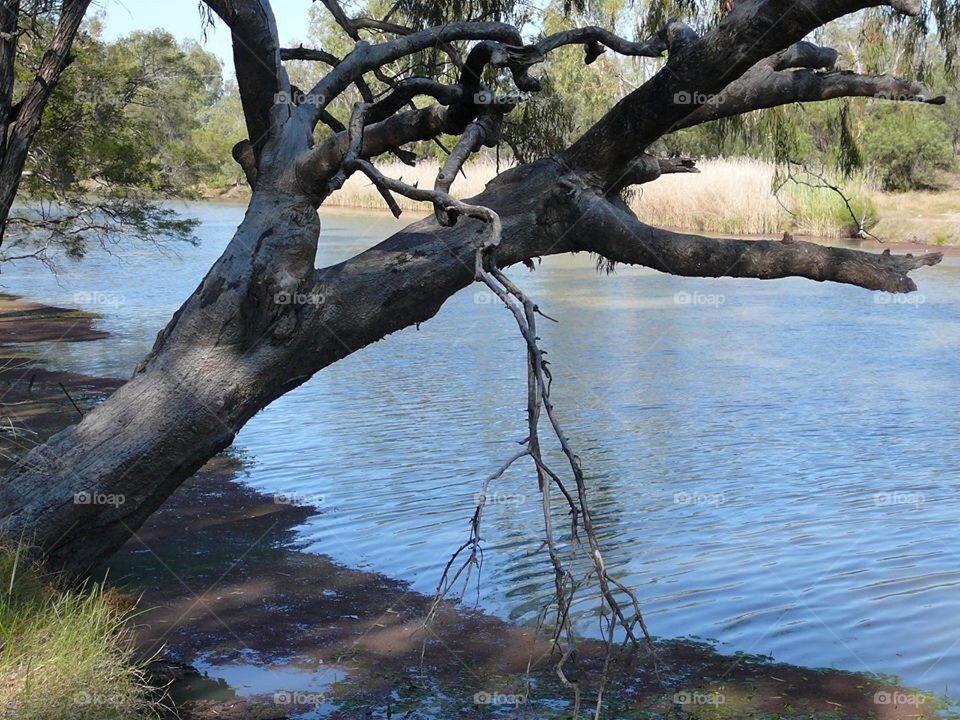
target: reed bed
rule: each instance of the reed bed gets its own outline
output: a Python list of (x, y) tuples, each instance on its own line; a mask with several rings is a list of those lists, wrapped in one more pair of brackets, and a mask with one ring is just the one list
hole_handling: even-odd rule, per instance
[[(643, 221), (654, 225), (694, 232), (758, 235), (780, 234), (787, 231), (799, 234), (829, 237), (850, 236), (853, 222), (840, 197), (830, 191), (790, 185), (781, 192), (782, 206), (773, 193), (774, 167), (772, 163), (743, 158), (704, 160), (697, 163), (701, 173), (668, 175), (633, 190), (630, 199), (631, 207)], [(384, 202), (368, 179), (359, 173), (351, 177), (342, 189), (325, 202), (326, 206), (374, 209), (385, 209)], [(482, 191), (486, 183), (496, 175), (496, 163), (481, 158), (467, 165), (454, 184), (453, 191), (459, 197), (469, 197)], [(423, 161), (413, 168), (395, 161), (378, 164), (384, 174), (423, 187), (432, 187), (438, 169), (437, 162)], [(872, 199), (873, 191), (864, 179), (843, 182), (846, 193), (852, 198), (855, 212), (876, 222)], [(397, 201), (404, 210), (424, 210), (424, 205), (398, 196)]]

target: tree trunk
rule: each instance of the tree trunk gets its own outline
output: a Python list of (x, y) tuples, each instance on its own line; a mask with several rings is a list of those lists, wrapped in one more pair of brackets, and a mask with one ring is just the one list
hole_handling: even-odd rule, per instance
[[(276, 294), (297, 291), (284, 277), (262, 280), (257, 268), (247, 264), (248, 248), (258, 247), (267, 254), (272, 238), (315, 244), (319, 228), (314, 209), (299, 199), (274, 191), (257, 192), (245, 219), (221, 259), (159, 337), (155, 349), (129, 381), (81, 421), (30, 452), (0, 488), (0, 507), (6, 533), (37, 546), (55, 567), (79, 574), (120, 546), (184, 479), (231, 443), (237, 431), (251, 416), (283, 392), (303, 382), (309, 376), (291, 377), (291, 370), (297, 367), (296, 346), (288, 342), (294, 320), (288, 306), (273, 303)], [(284, 269), (291, 274), (301, 270), (295, 258), (288, 258)]]
[(23, 171), (33, 139), (39, 129), (45, 108), (63, 72), (71, 62), (70, 52), (76, 35), (91, 0), (65, 0), (51, 43), (41, 60), (36, 76), (26, 89), (16, 106), (12, 105), (15, 73), (18, 17), (21, 10), (19, 1), (3, 4), (4, 19), (0, 23), (0, 32), (7, 32), (8, 38), (0, 37), (0, 129), (4, 133), (0, 145), (0, 245), (3, 239), (12, 207), (17, 195)]
[[(450, 296), (473, 282), (476, 247), (486, 228), (480, 221), (462, 219), (453, 227), (441, 227), (431, 215), (348, 261), (317, 271), (311, 270), (320, 224), (308, 199), (273, 189), (263, 180), (243, 221), (221, 258), (163, 332), (131, 380), (78, 423), (31, 452), (0, 484), (0, 516), (5, 533), (29, 540), (54, 566), (78, 576), (119, 547), (167, 497), (208, 459), (229, 445), (244, 423), (278, 396), (302, 384), (317, 371), (395, 331), (430, 319)], [(505, 172), (471, 202), (495, 209), (503, 219), (503, 240), (496, 259), (502, 267), (543, 255), (599, 249), (616, 261), (641, 264), (677, 274), (776, 278), (794, 275), (898, 291), (912, 289), (908, 270), (936, 262), (938, 257), (900, 258), (790, 241), (725, 241), (652, 229), (595, 190), (578, 183), (556, 161), (545, 160)]]
[[(185, 479), (230, 443), (249, 418), (280, 395), (302, 384), (317, 370), (394, 331), (432, 317), (446, 298), (472, 281), (473, 241), (481, 223), (463, 223), (441, 238), (433, 232), (443, 230), (430, 218), (346, 263), (312, 274), (312, 255), (295, 249), (315, 246), (319, 230), (316, 212), (306, 199), (271, 190), (257, 190), (237, 234), (202, 283), (175, 316), (131, 380), (76, 424), (34, 449), (0, 485), (0, 517), (6, 534), (24, 538), (59, 569), (78, 576), (118, 548)], [(504, 253), (506, 263), (561, 249), (536, 223), (533, 203), (526, 213), (520, 212), (514, 183), (500, 184), (483, 201), (513, 216), (507, 230), (515, 230), (515, 250)], [(538, 175), (556, 177), (552, 165), (540, 164)]]

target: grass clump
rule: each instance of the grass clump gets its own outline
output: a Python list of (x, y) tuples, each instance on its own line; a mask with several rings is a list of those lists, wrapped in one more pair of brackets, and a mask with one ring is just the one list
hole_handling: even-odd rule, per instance
[(134, 642), (126, 623), (131, 611), (115, 594), (96, 584), (73, 590), (61, 590), (36, 567), (25, 561), (21, 548), (0, 544), (0, 718), (16, 718), (20, 720), (140, 720), (159, 717), (158, 705), (152, 700), (141, 669), (134, 656)]
[(843, 191), (849, 204), (838, 194), (827, 188), (802, 185), (791, 185), (785, 194), (785, 203), (794, 214), (794, 230), (802, 235), (823, 236), (856, 237), (861, 227), (868, 232), (877, 225), (879, 213), (867, 187), (861, 182), (853, 180), (843, 183)]

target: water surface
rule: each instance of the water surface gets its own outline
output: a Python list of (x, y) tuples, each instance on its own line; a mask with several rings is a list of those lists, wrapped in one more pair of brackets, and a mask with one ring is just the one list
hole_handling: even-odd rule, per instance
[[(608, 561), (637, 591), (654, 635), (715, 638), (724, 650), (769, 653), (781, 661), (898, 675), (907, 683), (942, 693), (960, 685), (960, 498), (955, 487), (960, 467), (960, 356), (960, 264), (955, 259), (916, 274), (922, 291), (907, 302), (849, 287), (808, 282), (678, 278), (631, 268), (599, 276), (590, 257), (546, 258), (533, 274), (521, 268), (511, 273), (559, 324), (540, 323), (553, 366), (555, 403), (586, 470)], [(409, 580), (416, 589), (432, 593), (449, 552), (465, 539), (475, 492), (524, 435), (524, 354), (512, 317), (477, 286), (452, 298), (432, 321), (397, 334), (334, 365), (251, 420), (234, 444), (248, 462), (243, 480), (264, 491), (311, 498), (322, 510), (300, 530), (303, 543), (342, 562)], [(182, 248), (176, 259), (130, 245), (119, 259), (101, 253), (66, 267), (58, 283), (40, 266), (24, 264), (4, 271), (3, 289), (32, 299), (97, 310), (110, 340), (43, 347), (50, 363), (83, 372), (127, 376), (171, 314), (198, 283), (242, 217), (241, 206), (206, 204), (189, 208), (202, 219), (200, 248)], [(552, 585), (545, 556), (539, 550), (541, 519), (533, 474), (518, 465), (491, 489), (499, 499), (486, 513), (484, 578), (469, 601), (516, 622), (532, 622)], [(348, 257), (399, 226), (387, 216), (324, 213), (320, 266)], [(578, 608), (584, 632), (597, 632), (593, 598)]]

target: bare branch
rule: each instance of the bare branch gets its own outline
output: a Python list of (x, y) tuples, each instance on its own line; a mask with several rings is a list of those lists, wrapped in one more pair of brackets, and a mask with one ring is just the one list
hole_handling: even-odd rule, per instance
[[(500, 121), (499, 116), (488, 114), (473, 122), (467, 127), (454, 149), (447, 157), (436, 178), (434, 189), (445, 194), (449, 192), (456, 175), (460, 172), (470, 155), (475, 152), (483, 145), (495, 145), (499, 132)], [(442, 225), (453, 225), (456, 221), (456, 215), (448, 209), (442, 209), (439, 205), (435, 205), (435, 211), (438, 222)]]
[(467, 203), (457, 199), (442, 191), (416, 188), (383, 175), (367, 160), (352, 160), (349, 165), (365, 173), (375, 185), (383, 190), (392, 191), (414, 200), (430, 202), (441, 212), (451, 212), (483, 221), (490, 227), (487, 244), (494, 245), (499, 244), (502, 232), (500, 219), (496, 212), (484, 206)]
[[(357, 29), (345, 15), (336, 0), (323, 0), (338, 21), (357, 42), (353, 51), (335, 66), (335, 70), (319, 82), (309, 94), (311, 101), (305, 104), (315, 107), (323, 107), (343, 91), (346, 86), (367, 72), (375, 71), (390, 62), (426, 49), (464, 40), (481, 41), (472, 48), (462, 68), (461, 81), (465, 96), (473, 96), (479, 89), (481, 71), (486, 64), (511, 68), (517, 88), (526, 91), (540, 90), (539, 82), (528, 75), (529, 67), (543, 61), (548, 52), (563, 45), (578, 43), (588, 45), (588, 63), (596, 58), (598, 45), (603, 45), (627, 55), (658, 57), (672, 40), (658, 37), (642, 43), (633, 43), (597, 27), (580, 28), (555, 34), (531, 46), (525, 46), (517, 29), (508, 24), (473, 22), (452, 23), (407, 34), (388, 42), (371, 45), (360, 39)], [(327, 62), (335, 60), (323, 51), (284, 50), (285, 57), (314, 58)], [(316, 114), (311, 119), (314, 125), (319, 118)]]
[[(342, 61), (337, 56), (324, 50), (305, 48), (301, 45), (297, 48), (282, 48), (280, 52), (281, 60), (297, 60), (323, 62), (331, 67), (337, 67)], [(370, 103), (374, 102), (374, 95), (364, 79), (359, 76), (354, 83), (364, 102)]]
[(885, 100), (943, 105), (947, 99), (943, 96), (936, 96), (921, 82), (905, 80), (889, 75), (867, 75), (846, 71), (787, 70), (774, 72), (769, 65), (762, 64), (732, 84), (721, 94), (710, 100), (678, 123), (676, 129), (689, 127), (721, 118), (797, 102), (816, 102), (845, 97), (867, 97)]
[(537, 51), (543, 56), (562, 46), (573, 44), (584, 44), (588, 52), (585, 59), (586, 64), (591, 64), (607, 47), (620, 55), (643, 57), (660, 57), (668, 48), (666, 39), (659, 35), (640, 43), (629, 41), (602, 28), (594, 26), (589, 26), (559, 32), (546, 37), (535, 44)]
[(304, 105), (311, 109), (308, 119), (314, 126), (319, 118), (319, 108), (323, 108), (358, 78), (395, 60), (442, 44), (460, 40), (495, 40), (512, 46), (522, 46), (522, 41), (516, 28), (508, 24), (487, 22), (459, 22), (420, 31), (380, 44), (372, 45), (360, 40), (348, 55), (307, 94), (311, 100)]
[[(388, 21), (393, 11), (388, 12), (386, 17), (380, 20), (371, 18), (349, 18), (337, 0), (322, 0), (323, 4), (329, 10), (335, 21), (346, 33), (352, 39), (358, 43), (361, 39), (360, 30), (365, 29), (388, 33), (402, 36), (413, 34), (414, 29)], [(451, 58), (459, 66), (459, 52), (448, 42), (444, 41), (439, 45)]]
[(280, 51), (281, 60), (286, 61), (294, 60), (305, 61), (321, 62), (335, 68), (342, 60), (332, 53), (321, 49), (306, 48), (301, 45), (296, 48), (281, 48)]
[(360, 40), (359, 30), (368, 29), (400, 35), (406, 35), (415, 32), (411, 28), (384, 20), (363, 17), (350, 19), (336, 0), (322, 0), (325, 7), (330, 11), (338, 25), (354, 40)]
[(825, 190), (840, 198), (851, 221), (856, 230), (855, 235), (861, 239), (872, 238), (879, 242), (883, 242), (880, 238), (869, 231), (869, 226), (874, 218), (866, 211), (861, 217), (854, 209), (850, 198), (839, 185), (827, 179), (826, 175), (822, 170), (818, 172), (801, 163), (788, 159), (784, 168), (778, 167), (776, 176), (781, 176), (784, 169), (786, 174), (779, 181), (775, 180), (773, 193), (779, 205), (796, 218), (794, 213), (788, 209), (779, 196), (780, 191), (785, 187), (787, 183), (808, 187), (816, 191)]

